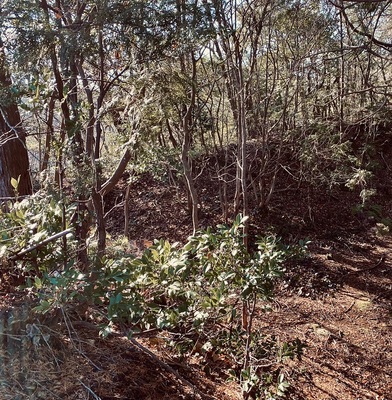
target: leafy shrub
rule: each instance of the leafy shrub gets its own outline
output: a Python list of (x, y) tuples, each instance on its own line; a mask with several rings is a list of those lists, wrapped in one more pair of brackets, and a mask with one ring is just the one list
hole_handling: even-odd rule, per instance
[[(241, 305), (257, 299), (267, 301), (272, 299), (275, 280), (283, 274), (283, 262), (291, 253), (291, 249), (283, 246), (275, 236), (259, 238), (255, 253), (249, 253), (243, 245), (242, 228), (245, 220), (238, 216), (231, 227), (219, 225), (215, 231), (209, 228), (190, 237), (183, 247), (163, 240), (157, 241), (138, 258), (125, 254), (121, 258), (104, 260), (102, 269), (94, 281), (85, 288), (85, 293), (91, 293), (92, 301), (99, 307), (101, 316), (105, 313), (106, 324), (101, 331), (103, 335), (109, 334), (112, 324), (123, 322), (132, 325), (132, 332), (153, 328), (166, 330), (174, 339), (167, 343), (178, 349), (183, 356), (198, 351), (207, 362), (211, 354), (226, 354), (237, 366), (237, 376), (247, 392), (256, 391), (252, 385), (267, 386), (272, 382), (281, 388), (275, 393), (282, 393), (286, 383), (280, 374), (271, 375), (268, 379), (261, 379), (261, 372), (251, 363), (245, 363), (246, 352), (252, 352), (252, 360), (266, 359), (266, 354), (275, 358), (274, 363), (280, 362), (286, 357), (286, 353), (299, 354), (299, 345), (285, 344), (279, 345), (272, 339), (262, 342), (259, 336), (253, 333), (251, 325), (244, 327), (241, 320)], [(249, 380), (243, 377), (253, 369), (258, 378)], [(217, 334), (216, 324), (223, 328)], [(237, 343), (232, 342), (237, 335)]]
[[(71, 216), (74, 211), (74, 206), (64, 206), (61, 199), (56, 193), (46, 194), (39, 192), (34, 195), (24, 199), (7, 205), (7, 209), (0, 209), (0, 256), (7, 256), (8, 259), (14, 259), (13, 272), (17, 274), (25, 275), (29, 275), (30, 271), (33, 275), (40, 275), (54, 271), (60, 268), (64, 262), (68, 260), (69, 255), (65, 254), (63, 247), (59, 245), (57, 241), (51, 241), (44, 246), (40, 246), (20, 257), (17, 255), (22, 251), (40, 243), (63, 230), (63, 219), (70, 220)], [(73, 245), (72, 239), (68, 238), (67, 243), (70, 249)]]
[[(302, 344), (298, 341), (280, 344), (276, 339), (254, 331), (252, 321), (257, 299), (266, 302), (273, 298), (274, 282), (284, 273), (283, 262), (292, 254), (298, 256), (298, 249), (292, 250), (284, 246), (273, 236), (258, 239), (256, 252), (251, 253), (244, 247), (242, 231), (245, 220), (238, 216), (231, 227), (219, 225), (215, 231), (209, 228), (190, 237), (184, 247), (161, 240), (157, 241), (138, 258), (129, 254), (116, 252), (115, 257), (102, 259), (102, 269), (93, 271), (89, 274), (81, 274), (74, 268), (67, 268), (53, 275), (53, 268), (46, 267), (41, 277), (36, 277), (34, 284), (41, 303), (34, 309), (43, 313), (53, 310), (60, 310), (64, 314), (74, 304), (73, 311), (84, 304), (94, 305), (90, 308), (101, 325), (101, 335), (109, 335), (114, 324), (125, 323), (131, 327), (131, 333), (153, 328), (167, 331), (168, 345), (176, 348), (183, 357), (196, 352), (203, 358), (207, 369), (211, 358), (222, 356), (231, 360), (233, 374), (240, 380), (246, 398), (252, 396), (283, 395), (287, 384), (280, 366), (284, 359), (301, 354)], [(248, 305), (249, 322), (244, 325), (241, 315), (242, 305)], [(259, 367), (262, 360), (275, 368), (270, 372)]]

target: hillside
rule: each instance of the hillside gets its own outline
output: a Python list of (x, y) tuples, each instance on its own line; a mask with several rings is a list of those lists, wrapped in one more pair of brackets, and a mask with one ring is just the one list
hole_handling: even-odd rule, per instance
[[(358, 199), (357, 194), (342, 188), (322, 192), (321, 188), (299, 187), (294, 190), (278, 191), (271, 208), (252, 216), (252, 231), (264, 234), (275, 232), (288, 243), (307, 238), (310, 242), (307, 256), (299, 261), (291, 261), (286, 266), (286, 273), (277, 288), (275, 299), (269, 312), (256, 311), (255, 327), (258, 333), (277, 342), (300, 340), (305, 347), (301, 359), (290, 360), (278, 368), (289, 385), (285, 398), (294, 400), (305, 399), (388, 399), (392, 390), (391, 309), (392, 262), (391, 257), (392, 239), (377, 214), (371, 212), (371, 208), (361, 213), (351, 212)], [(228, 370), (233, 367), (232, 360), (224, 357), (212, 357), (196, 352), (181, 357), (167, 345), (165, 333), (153, 330), (135, 338), (133, 342), (122, 336), (127, 329), (125, 325), (116, 327), (116, 334), (104, 340), (98, 336), (98, 327), (91, 321), (65, 321), (59, 315), (58, 322), (42, 315), (33, 323), (41, 330), (32, 335), (32, 325), (22, 325), (17, 334), (27, 338), (38, 337), (39, 346), (31, 345), (23, 356), (16, 354), (16, 361), (6, 355), (12, 341), (3, 342), (3, 389), (0, 399), (82, 399), (208, 399), (231, 400), (242, 398), (238, 384), (229, 380)], [(186, 210), (186, 199), (179, 187), (171, 186), (146, 174), (132, 184), (129, 197), (130, 237), (129, 251), (139, 254), (155, 237), (183, 242), (191, 232), (191, 221)], [(107, 198), (106, 205), (112, 241), (123, 234), (123, 207), (115, 207), (124, 199), (126, 188), (124, 180)], [(220, 222), (216, 206), (216, 191), (205, 175), (198, 184), (203, 195), (202, 224), (213, 226)], [(12, 307), (16, 320), (18, 306), (25, 305), (26, 297), (5, 284), (3, 276), (2, 318), (5, 329)], [(381, 192), (376, 203), (385, 216), (391, 214), (391, 200)], [(37, 367), (24, 377), (19, 374), (32, 360)], [(274, 364), (267, 364), (266, 371), (276, 371)], [(50, 339), (47, 343), (42, 340), (47, 329)]]

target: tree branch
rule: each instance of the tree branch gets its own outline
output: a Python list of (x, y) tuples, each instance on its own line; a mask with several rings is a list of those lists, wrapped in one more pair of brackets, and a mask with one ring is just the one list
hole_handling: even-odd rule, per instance
[(66, 235), (70, 233), (72, 233), (72, 229), (70, 228), (53, 235), (38, 243), (31, 246), (26, 249), (19, 252), (10, 257), (8, 259), (13, 261), (16, 260), (20, 258), (24, 255), (38, 248), (39, 247)]
[(124, 153), (113, 174), (112, 175), (102, 186), (100, 193), (103, 196), (110, 192), (114, 187), (120, 179), (126, 168), (128, 163), (132, 156), (130, 150), (127, 148)]
[(370, 33), (364, 32), (355, 27), (348, 17), (344, 5), (343, 7), (343, 2), (358, 3), (362, 3), (381, 2), (381, 0), (361, 0), (357, 1), (341, 0), (341, 4), (338, 4), (331, 0), (329, 0), (332, 5), (341, 10), (343, 16), (345, 21), (350, 29), (357, 34), (368, 39), (373, 43), (378, 46), (382, 47), (387, 50), (392, 49), (392, 43), (385, 42), (377, 39), (372, 35)]

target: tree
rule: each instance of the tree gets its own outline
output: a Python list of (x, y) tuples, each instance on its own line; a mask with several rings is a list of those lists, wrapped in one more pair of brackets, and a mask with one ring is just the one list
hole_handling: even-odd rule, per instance
[[(390, 118), (380, 111), (389, 107), (388, 47), (375, 45), (374, 39), (382, 40), (381, 24), (385, 27), (388, 3), (378, 3), (377, 7), (342, 4), (342, 9), (312, 0), (291, 1), (261, 0), (250, 1), (214, 0), (119, 1), (115, 0), (68, 2), (61, 0), (43, 0), (37, 3), (7, 0), (1, 18), (6, 27), (3, 32), (7, 58), (12, 65), (13, 80), (18, 87), (18, 103), (28, 111), (22, 115), (25, 130), (46, 138), (41, 168), (54, 175), (60, 191), (65, 192), (64, 181), (68, 187), (67, 200), (78, 207), (73, 222), (81, 247), (80, 258), (87, 262), (87, 237), (93, 230), (97, 238), (97, 260), (103, 256), (106, 244), (104, 197), (116, 184), (131, 161), (134, 165), (148, 153), (175, 154), (187, 191), (194, 232), (198, 227), (198, 213), (204, 199), (195, 160), (203, 151), (217, 163), (208, 163), (220, 185), (223, 218), (239, 214), (252, 215), (251, 205), (255, 202), (259, 210), (267, 211), (278, 189), (281, 175), (288, 172), (301, 183), (307, 176), (319, 172), (319, 155), (329, 154), (347, 141), (349, 124), (366, 120), (374, 131), (376, 117)], [(105, 138), (110, 137), (112, 147), (121, 147), (122, 160), (108, 160)], [(11, 123), (9, 108), (1, 130), (15, 135), (10, 126), (19, 127), (20, 118)], [(34, 126), (29, 115), (34, 115), (42, 124)], [(17, 136), (22, 144), (23, 130)], [(12, 172), (16, 179), (23, 174)], [(377, 107), (377, 113), (368, 113)]]
[(2, 41), (0, 40), (0, 198), (13, 197), (16, 195), (28, 195), (32, 193), (32, 187), (29, 170), (29, 161), (25, 138), (25, 133), (23, 129), (18, 107), (11, 94), (11, 88), (12, 84), (10, 75), (7, 66), (6, 58)]

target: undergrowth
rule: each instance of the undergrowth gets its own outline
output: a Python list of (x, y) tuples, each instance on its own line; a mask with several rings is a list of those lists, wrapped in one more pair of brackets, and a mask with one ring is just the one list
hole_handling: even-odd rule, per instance
[[(288, 343), (281, 343), (267, 332), (261, 332), (253, 324), (255, 315), (269, 310), (275, 283), (284, 274), (284, 261), (290, 257), (300, 257), (306, 249), (302, 246), (287, 247), (275, 236), (259, 237), (256, 243), (256, 250), (251, 253), (244, 247), (242, 231), (245, 218), (238, 216), (231, 226), (218, 225), (216, 229), (209, 228), (190, 237), (185, 245), (173, 244), (163, 240), (156, 241), (138, 257), (128, 252), (126, 248), (102, 259), (101, 268), (81, 273), (68, 257), (72, 239), (70, 237), (66, 248), (56, 241), (49, 242), (47, 246), (37, 247), (27, 258), (17, 259), (10, 267), (17, 271), (28, 271), (24, 284), (39, 300), (34, 312), (45, 314), (55, 313), (69, 319), (76, 318), (87, 319), (98, 325), (102, 336), (107, 336), (120, 326), (127, 326), (129, 337), (152, 329), (164, 333), (165, 345), (171, 348), (184, 362), (190, 357), (198, 357), (203, 370), (208, 374), (214, 369), (217, 361), (222, 361), (229, 373), (226, 377), (240, 381), (244, 399), (284, 397), (288, 384), (284, 371), (284, 361), (288, 358), (301, 357), (303, 344), (298, 340)], [(2, 213), (3, 219), (15, 227), (11, 232), (4, 222), (1, 227), (2, 240), (1, 251), (3, 257), (16, 252), (15, 246), (26, 247), (48, 237), (53, 232), (63, 227), (64, 206), (56, 201), (45, 202), (33, 197), (27, 201), (14, 204), (9, 211)]]

